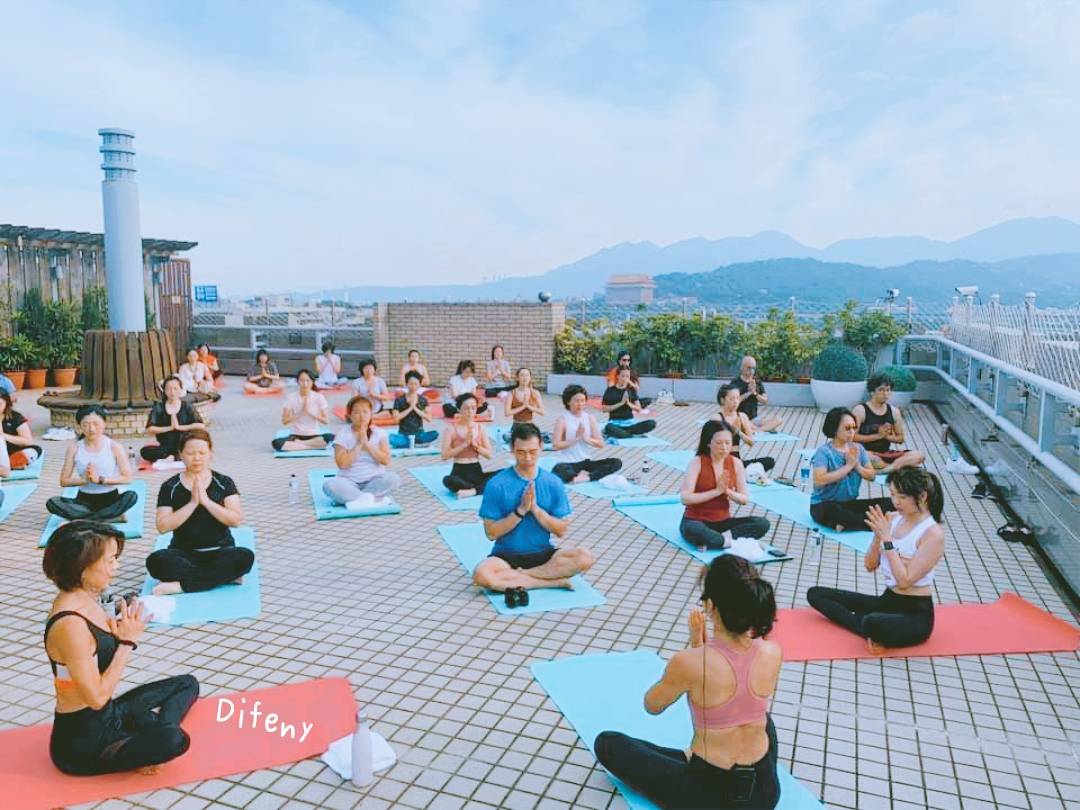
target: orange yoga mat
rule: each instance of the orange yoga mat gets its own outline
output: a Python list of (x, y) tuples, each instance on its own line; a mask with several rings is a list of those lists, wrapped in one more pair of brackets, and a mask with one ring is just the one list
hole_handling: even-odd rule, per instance
[(243, 392), (244, 396), (259, 398), (262, 397), (271, 397), (282, 396), (284, 392), (284, 387), (279, 387), (277, 388), (271, 388), (261, 389), (257, 392), (250, 391), (245, 388)]
[(779, 610), (778, 620), (769, 638), (781, 645), (785, 661), (829, 660), (886, 657), (894, 658), (911, 657), (1018, 654), (1073, 651), (1080, 647), (1080, 629), (1044, 611), (1015, 594), (1005, 593), (996, 602), (988, 604), (956, 604), (935, 606), (935, 626), (931, 636), (925, 643), (910, 647), (890, 649), (879, 656), (870, 652), (864, 639), (831, 622), (812, 608)]
[[(134, 772), (84, 777), (67, 776), (56, 769), (48, 756), (50, 724), (0, 732), (0, 785), (4, 786), (0, 804), (7, 810), (31, 810), (81, 804), (282, 765), (322, 754), (331, 742), (351, 733), (355, 727), (356, 706), (349, 683), (343, 678), (328, 678), (246, 692), (217, 695), (200, 699), (186, 717), (182, 727), (191, 735), (191, 747), (185, 755), (162, 766), (159, 773), (148, 777)], [(251, 710), (258, 700), (260, 713), (255, 728), (251, 722)], [(278, 715), (268, 732), (267, 719)]]
[[(372, 424), (382, 427), (393, 427), (395, 424), (391, 411), (387, 410), (375, 414), (372, 420)], [(348, 422), (345, 405), (332, 408), (332, 414), (344, 422)]]

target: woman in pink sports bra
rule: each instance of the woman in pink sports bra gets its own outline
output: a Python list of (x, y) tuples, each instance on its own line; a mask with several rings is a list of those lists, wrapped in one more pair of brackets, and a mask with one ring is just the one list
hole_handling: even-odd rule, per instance
[(455, 402), (457, 416), (450, 428), (444, 431), (441, 447), (441, 457), (443, 461), (453, 460), (453, 465), (449, 474), (443, 478), (443, 485), (462, 499), (482, 494), (487, 483), (499, 470), (484, 472), (480, 462), (480, 458), (491, 459), (493, 452), (487, 431), (473, 420), (477, 412), (477, 400), (475, 394), (466, 392), (458, 396)]
[[(671, 658), (660, 681), (645, 694), (646, 711), (657, 715), (687, 694), (694, 723), (694, 736), (689, 750), (671, 749), (609, 730), (598, 735), (593, 746), (598, 760), (607, 770), (663, 808), (774, 808), (781, 798), (776, 768), (778, 742), (767, 708), (778, 679), (782, 657), (779, 645), (764, 639), (777, 617), (772, 584), (760, 578), (756, 569), (741, 557), (726, 555), (715, 558), (705, 573), (701, 610), (690, 611), (690, 647)], [(706, 617), (712, 621), (713, 634), (707, 638)]]

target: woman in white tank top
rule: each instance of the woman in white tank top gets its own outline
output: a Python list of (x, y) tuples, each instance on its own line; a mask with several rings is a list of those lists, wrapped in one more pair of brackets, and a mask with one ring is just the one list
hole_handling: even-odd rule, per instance
[(105, 433), (106, 411), (99, 405), (86, 405), (77, 410), (76, 416), (83, 438), (69, 444), (60, 477), (61, 487), (79, 487), (76, 497), (55, 496), (48, 499), (46, 507), (49, 512), (67, 520), (88, 519), (110, 522), (121, 520), (125, 512), (137, 503), (138, 497), (134, 491), (120, 492), (117, 487), (131, 482), (132, 473), (122, 445), (111, 440)]
[(561, 396), (567, 412), (557, 418), (552, 437), (553, 456), (557, 462), (552, 469), (553, 473), (566, 483), (576, 483), (591, 480), (598, 480), (621, 470), (622, 461), (614, 457), (594, 460), (590, 456), (590, 450), (603, 448), (606, 444), (594, 416), (586, 409), (587, 393), (582, 386), (574, 384), (566, 387)]
[(934, 611), (931, 593), (935, 570), (944, 553), (944, 535), (940, 523), (943, 505), (943, 494), (940, 482), (935, 475), (921, 468), (908, 467), (890, 472), (887, 481), (895, 511), (887, 515), (876, 505), (869, 510), (867, 522), (875, 534), (864, 560), (867, 571), (881, 570), (886, 590), (878, 597), (831, 588), (813, 587), (806, 593), (809, 604), (832, 621), (865, 638), (871, 651), (879, 653), (888, 648), (918, 645), (929, 638), (933, 628)]

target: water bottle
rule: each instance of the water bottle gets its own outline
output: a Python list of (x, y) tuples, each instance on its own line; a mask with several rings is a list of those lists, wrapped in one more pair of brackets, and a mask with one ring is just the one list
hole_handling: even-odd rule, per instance
[(299, 481), (296, 474), (291, 474), (289, 481), (289, 501), (290, 505), (295, 505), (299, 503)]
[(361, 708), (357, 714), (357, 722), (352, 741), (351, 753), (352, 769), (352, 783), (358, 787), (365, 787), (373, 781), (373, 760), (371, 732), (365, 712)]
[(646, 455), (642, 460), (641, 475), (641, 486), (647, 489), (651, 488), (650, 487), (651, 459)]
[(136, 455), (135, 450), (133, 446), (128, 446), (128, 461), (131, 468), (133, 470), (137, 468)]
[(812, 532), (810, 555), (811, 562), (819, 562), (821, 556), (823, 541), (823, 537), (820, 531), (815, 528)]
[(416, 435), (414, 434), (408, 434), (409, 450), (411, 451), (415, 449)]
[(801, 460), (799, 468), (799, 473), (800, 485), (803, 490), (807, 490), (810, 480), (811, 464), (810, 459), (804, 456)]

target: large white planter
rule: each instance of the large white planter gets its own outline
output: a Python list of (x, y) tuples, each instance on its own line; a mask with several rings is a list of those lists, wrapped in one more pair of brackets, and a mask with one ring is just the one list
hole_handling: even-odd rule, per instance
[(865, 400), (867, 390), (865, 381), (841, 382), (811, 379), (811, 391), (815, 402), (820, 412), (824, 413), (835, 407), (843, 407), (850, 408)]
[(915, 397), (915, 392), (903, 392), (893, 391), (890, 396), (890, 403), (899, 408), (906, 409), (912, 405)]

